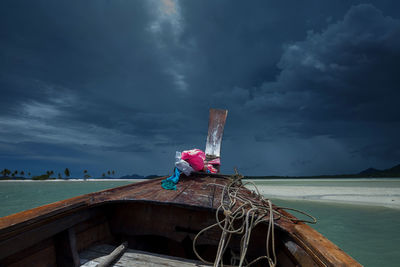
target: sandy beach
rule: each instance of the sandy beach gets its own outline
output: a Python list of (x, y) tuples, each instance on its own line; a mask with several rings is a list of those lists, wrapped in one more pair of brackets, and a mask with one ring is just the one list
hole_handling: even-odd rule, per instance
[(257, 185), (257, 186), (261, 193), (268, 198), (275, 199), (297, 199), (315, 201), (320, 201), (342, 203), (361, 204), (378, 206), (382, 206), (400, 209), (400, 188), (374, 187), (355, 187), (333, 186), (300, 186), (278, 185)]

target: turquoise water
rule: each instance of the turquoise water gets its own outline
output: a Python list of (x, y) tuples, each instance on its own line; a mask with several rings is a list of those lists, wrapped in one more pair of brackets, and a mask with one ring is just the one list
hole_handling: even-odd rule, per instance
[(132, 183), (132, 181), (98, 181), (94, 182), (90, 181), (31, 181), (29, 182), (0, 182), (0, 217), (54, 202), (65, 199), (84, 194), (124, 185), (127, 184)]
[[(400, 243), (400, 234), (399, 230), (400, 222), (400, 210), (388, 208), (353, 205), (348, 204), (324, 203), (312, 201), (303, 201), (273, 200), (273, 203), (281, 206), (299, 209), (317, 217), (318, 222), (313, 227), (354, 258), (365, 266), (369, 266), (373, 267), (378, 266), (399, 266), (400, 260), (400, 253), (398, 247)], [(299, 214), (292, 213), (301, 219), (303, 217)]]
[[(272, 201), (278, 205), (296, 208), (307, 212), (318, 218), (318, 223), (312, 226), (365, 266), (399, 266), (400, 256), (398, 249), (400, 242), (400, 233), (398, 229), (400, 225), (400, 210), (380, 207), (374, 207), (343, 204), (336, 204), (307, 201), (280, 200), (276, 199)], [(0, 182), (0, 216), (5, 216), (17, 212), (75, 196), (131, 183), (133, 181), (87, 181), (77, 182), (65, 181), (53, 182), (38, 181), (34, 182)], [(275, 185), (294, 185), (331, 186), (372, 186), (387, 187), (400, 186), (400, 179), (392, 179), (377, 181), (373, 179), (365, 181), (357, 180), (347, 180), (347, 182), (317, 179), (313, 181), (286, 181), (258, 181), (263, 184), (271, 182)]]

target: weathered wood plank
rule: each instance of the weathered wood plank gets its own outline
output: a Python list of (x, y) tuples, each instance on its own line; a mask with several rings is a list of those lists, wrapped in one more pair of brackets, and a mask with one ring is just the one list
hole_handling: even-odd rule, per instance
[(106, 255), (103, 259), (99, 261), (99, 263), (97, 267), (108, 267), (114, 262), (127, 250), (128, 246), (128, 242), (125, 241), (119, 246), (114, 249), (110, 254)]
[(219, 109), (210, 109), (209, 124), (208, 129), (208, 133), (205, 152), (207, 156), (220, 157), (220, 152), (222, 137), (227, 116), (228, 111)]
[[(193, 267), (197, 266), (200, 267), (204, 266), (208, 266), (199, 261), (194, 260), (190, 260), (182, 258), (163, 255), (130, 249), (127, 249), (125, 253), (121, 257), (113, 266), (122, 267), (152, 266), (181, 267)], [(90, 248), (89, 250), (85, 251), (80, 254), (81, 258), (81, 262), (85, 262), (81, 267), (91, 267), (96, 266), (102, 259), (103, 261), (105, 255), (108, 255), (115, 247), (108, 245), (101, 245)], [(82, 258), (87, 257), (89, 258)]]

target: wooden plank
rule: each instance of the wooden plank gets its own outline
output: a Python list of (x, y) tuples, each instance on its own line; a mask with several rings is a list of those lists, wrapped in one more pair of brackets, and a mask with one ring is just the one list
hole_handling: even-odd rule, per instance
[(213, 187), (207, 183), (204, 182), (206, 178), (199, 178), (195, 179), (191, 178), (185, 178), (181, 180), (183, 184), (187, 185), (181, 193), (174, 198), (171, 202), (174, 203), (194, 206), (198, 207), (211, 208), (210, 204), (212, 204), (212, 197), (211, 195)]
[[(54, 241), (51, 237), (47, 239), (42, 241), (38, 243), (33, 246), (23, 250), (10, 256), (0, 260), (0, 266), (30, 266), (33, 264), (36, 264), (36, 266), (42, 264), (42, 266), (56, 266), (56, 259), (55, 254)], [(29, 264), (31, 262), (32, 264)]]
[(60, 219), (30, 230), (21, 233), (6, 239), (0, 240), (0, 259), (2, 259), (17, 252), (27, 248), (43, 240), (53, 236), (62, 231), (69, 228), (78, 223), (86, 220), (93, 216), (98, 211), (94, 210), (86, 210)]
[(113, 262), (117, 261), (123, 253), (127, 250), (128, 246), (128, 242), (124, 241), (121, 245), (117, 247), (109, 254), (104, 257), (99, 263), (97, 267), (109, 267)]
[(313, 260), (313, 258), (308, 255), (305, 250), (292, 241), (288, 240), (290, 241), (288, 241), (284, 243), (285, 249), (280, 250), (283, 254), (284, 250), (287, 250), (291, 256), (292, 257), (301, 265), (299, 266), (304, 266), (317, 267), (318, 265)]
[[(199, 231), (215, 222), (215, 212), (207, 210), (188, 209), (184, 207), (169, 205), (150, 205), (146, 203), (122, 203), (115, 207), (111, 216), (110, 225), (110, 229), (113, 234), (117, 236), (143, 236), (147, 235), (165, 237), (180, 242), (185, 238), (188, 234), (192, 236)], [(215, 232), (216, 229), (212, 229), (204, 235), (211, 239), (210, 233), (216, 236), (211, 241), (217, 243), (214, 239), (219, 238), (219, 231)]]
[(79, 196), (66, 200), (53, 203), (32, 209), (0, 218), (0, 238), (6, 238), (8, 234), (13, 234), (20, 229), (26, 230), (30, 225), (31, 227), (30, 229), (34, 228), (35, 223), (42, 222), (46, 219), (51, 217), (53, 218), (59, 215), (63, 216), (70, 211), (77, 209), (86, 205), (86, 196)]
[(55, 253), (54, 248), (53, 246), (49, 246), (44, 249), (37, 252), (31, 255), (22, 257), (17, 261), (13, 263), (5, 265), (0, 265), (2, 266), (15, 267), (27, 267), (25, 266), (34, 267), (53, 266), (57, 266), (56, 263)]
[(86, 229), (76, 234), (77, 244), (77, 250), (80, 251), (94, 244), (94, 243), (103, 242), (109, 241), (113, 239), (107, 221), (105, 221)]
[[(130, 249), (127, 249), (125, 253), (122, 256), (113, 266), (122, 267), (152, 266), (181, 267), (192, 267), (197, 266), (199, 267), (208, 266), (199, 261), (186, 259), (182, 258), (163, 255)], [(81, 267), (92, 267), (97, 265), (104, 257), (106, 255), (112, 251), (115, 247), (108, 245), (102, 245), (93, 247), (86, 251), (80, 254), (81, 258), (81, 262), (85, 262)], [(89, 257), (89, 261), (81, 257)]]
[(205, 152), (207, 156), (215, 157), (220, 158), (220, 150), (224, 128), (228, 111), (219, 109), (210, 109), (208, 132)]
[(57, 266), (62, 267), (75, 267), (80, 266), (79, 257), (77, 250), (75, 234), (74, 228), (70, 228), (58, 234), (54, 237), (55, 249), (56, 252)]

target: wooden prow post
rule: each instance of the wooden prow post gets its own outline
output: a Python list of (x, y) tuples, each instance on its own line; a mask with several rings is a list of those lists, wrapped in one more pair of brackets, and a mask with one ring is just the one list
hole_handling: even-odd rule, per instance
[[(220, 152), (223, 134), (225, 124), (227, 116), (228, 111), (219, 109), (210, 109), (209, 124), (208, 129), (208, 133), (205, 152), (206, 156), (206, 162), (220, 157)], [(220, 170), (219, 165), (213, 165), (219, 171)]]

